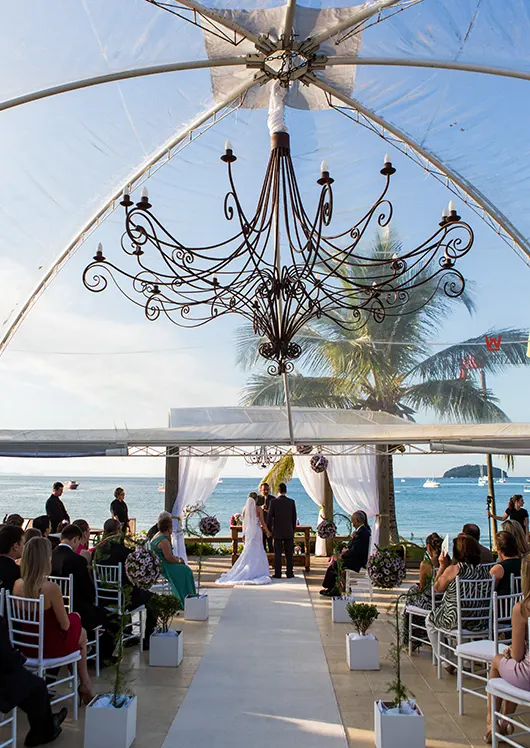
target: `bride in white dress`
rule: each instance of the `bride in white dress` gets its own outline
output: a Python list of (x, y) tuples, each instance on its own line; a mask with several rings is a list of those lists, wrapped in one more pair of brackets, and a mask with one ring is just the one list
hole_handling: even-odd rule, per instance
[(215, 584), (222, 585), (262, 585), (271, 583), (268, 559), (263, 546), (262, 530), (268, 533), (268, 529), (264, 521), (262, 508), (257, 505), (257, 494), (250, 493), (243, 511), (243, 537), (245, 541), (243, 551), (229, 572), (221, 575)]

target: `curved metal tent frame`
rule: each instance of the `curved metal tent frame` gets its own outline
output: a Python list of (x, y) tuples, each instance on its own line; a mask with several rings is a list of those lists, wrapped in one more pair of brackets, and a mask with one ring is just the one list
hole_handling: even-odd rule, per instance
[[(116, 209), (125, 186), (137, 187), (207, 129), (239, 107), (246, 92), (255, 85), (266, 83), (270, 78), (264, 72), (252, 76), (165, 143), (146, 161), (142, 162), (89, 219), (60, 254), (33, 291), (12, 322), (0, 342), (0, 355), (2, 354), (32, 307), (63, 266), (99, 225)], [(434, 156), (397, 127), (356, 100), (344, 94), (310, 72), (302, 80), (324, 91), (329, 97), (330, 107), (334, 97), (373, 125), (378, 135), (407, 155), (414, 154), (416, 162), (457, 194), (506, 241), (510, 242), (523, 253), (526, 263), (530, 258), (530, 244), (511, 222), (474, 185)], [(195, 69), (247, 65), (247, 55), (219, 59), (169, 63), (162, 65), (129, 69), (61, 84), (0, 102), (0, 111), (79, 89), (127, 79)], [(467, 63), (391, 58), (364, 58), (332, 56), (323, 59), (323, 66), (356, 65), (406, 66), (445, 69), (530, 80), (530, 73)], [(315, 52), (323, 42), (352, 27), (361, 29), (364, 22), (388, 9), (401, 6), (407, 7), (423, 0), (378, 0), (358, 7), (352, 15), (315, 36), (298, 44), (301, 52)], [(257, 35), (229, 18), (192, 0), (182, 0), (181, 5), (252, 42), (261, 54), (275, 47), (266, 37)], [(291, 36), (297, 0), (287, 0), (281, 37), (276, 49), (285, 48), (285, 40)], [(364, 124), (359, 118), (357, 124)]]

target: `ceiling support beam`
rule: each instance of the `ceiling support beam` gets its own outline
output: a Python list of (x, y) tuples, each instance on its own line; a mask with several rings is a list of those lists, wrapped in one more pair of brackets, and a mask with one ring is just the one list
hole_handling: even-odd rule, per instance
[(360, 66), (407, 67), (437, 69), (441, 69), (464, 72), (470, 72), (526, 80), (530, 80), (530, 72), (514, 70), (470, 63), (460, 63), (455, 61), (435, 60), (424, 60), (412, 58), (366, 58), (351, 56), (334, 56), (327, 58), (325, 66), (348, 65)]
[(333, 105), (332, 98), (341, 102), (356, 113), (358, 124), (365, 124), (361, 118), (374, 125), (371, 129), (390, 144), (398, 148), (401, 152), (410, 157), (409, 150), (422, 160), (414, 159), (433, 176), (450, 189), (470, 208), (493, 228), (500, 237), (515, 248), (526, 263), (530, 264), (530, 243), (502, 212), (498, 210), (474, 185), (427, 150), (421, 146), (408, 135), (357, 100), (348, 96), (313, 74), (307, 74), (303, 80), (312, 84), (329, 95), (329, 105), (341, 112), (341, 108)]
[(359, 25), (384, 10), (402, 2), (402, 0), (377, 0), (370, 2), (366, 2), (362, 5), (357, 7), (351, 15), (313, 37), (310, 37), (300, 45), (300, 51), (304, 53), (315, 52), (320, 46), (324, 42), (345, 30)]
[(237, 56), (220, 59), (212, 59), (183, 62), (177, 62), (123, 70), (69, 82), (25, 94), (8, 100), (0, 101), (0, 111), (11, 109), (21, 105), (73, 91), (98, 85), (130, 79), (173, 72), (209, 68), (233, 66), (243, 66), (247, 64), (247, 56)]

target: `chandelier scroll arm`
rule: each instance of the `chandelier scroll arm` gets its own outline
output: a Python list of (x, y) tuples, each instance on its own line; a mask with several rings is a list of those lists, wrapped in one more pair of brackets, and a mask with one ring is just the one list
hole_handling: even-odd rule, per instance
[[(530, 242), (498, 208), (472, 183), (442, 161), (393, 124), (364, 105), (359, 101), (345, 94), (312, 73), (308, 73), (303, 77), (303, 81), (320, 89), (327, 95), (329, 106), (358, 123), (373, 130), (388, 143), (419, 165), (446, 187), (492, 228), (503, 241), (513, 248), (523, 261), (530, 267)], [(333, 98), (357, 114), (355, 119), (333, 103)]]

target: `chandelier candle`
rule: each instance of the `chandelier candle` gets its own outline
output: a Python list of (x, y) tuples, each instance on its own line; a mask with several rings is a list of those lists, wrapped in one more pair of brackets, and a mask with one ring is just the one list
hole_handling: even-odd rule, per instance
[[(357, 250), (369, 227), (384, 228), (390, 224), (394, 207), (386, 197), (395, 169), (387, 153), (381, 171), (385, 183), (379, 197), (355, 225), (335, 234), (326, 234), (333, 217), (333, 181), (326, 161), (321, 162), (316, 208), (310, 217), (302, 199), (291, 157), (290, 136), (286, 131), (272, 131), (270, 154), (254, 214), (243, 208), (234, 180), (233, 166), (237, 159), (231, 142), (227, 139), (221, 160), (227, 165), (229, 188), (224, 200), (224, 217), (236, 225), (219, 244), (184, 246), (152, 211), (147, 188), (143, 188), (140, 201), (134, 204), (126, 187), (121, 204), (125, 210), (125, 230), (121, 242), (125, 263), (117, 265), (104, 257), (102, 245), (82, 275), (85, 288), (98, 293), (106, 290), (110, 276), (124, 296), (142, 308), (150, 321), (163, 315), (180, 326), (197, 327), (232, 313), (251, 321), (255, 334), (260, 337), (259, 354), (270, 362), (268, 370), (271, 375), (290, 373), (303, 350), (295, 338), (312, 319), (326, 317), (345, 329), (361, 328), (369, 316), (379, 323), (389, 316), (402, 316), (426, 305), (438, 291), (455, 298), (462, 294), (466, 282), (454, 264), (472, 248), (473, 232), (469, 225), (461, 220), (452, 200), (435, 232), (414, 249), (391, 255), (364, 256)], [(436, 279), (433, 293), (414, 296), (421, 301), (411, 303), (411, 291)], [(275, 126), (284, 119), (276, 101), (271, 109)]]

